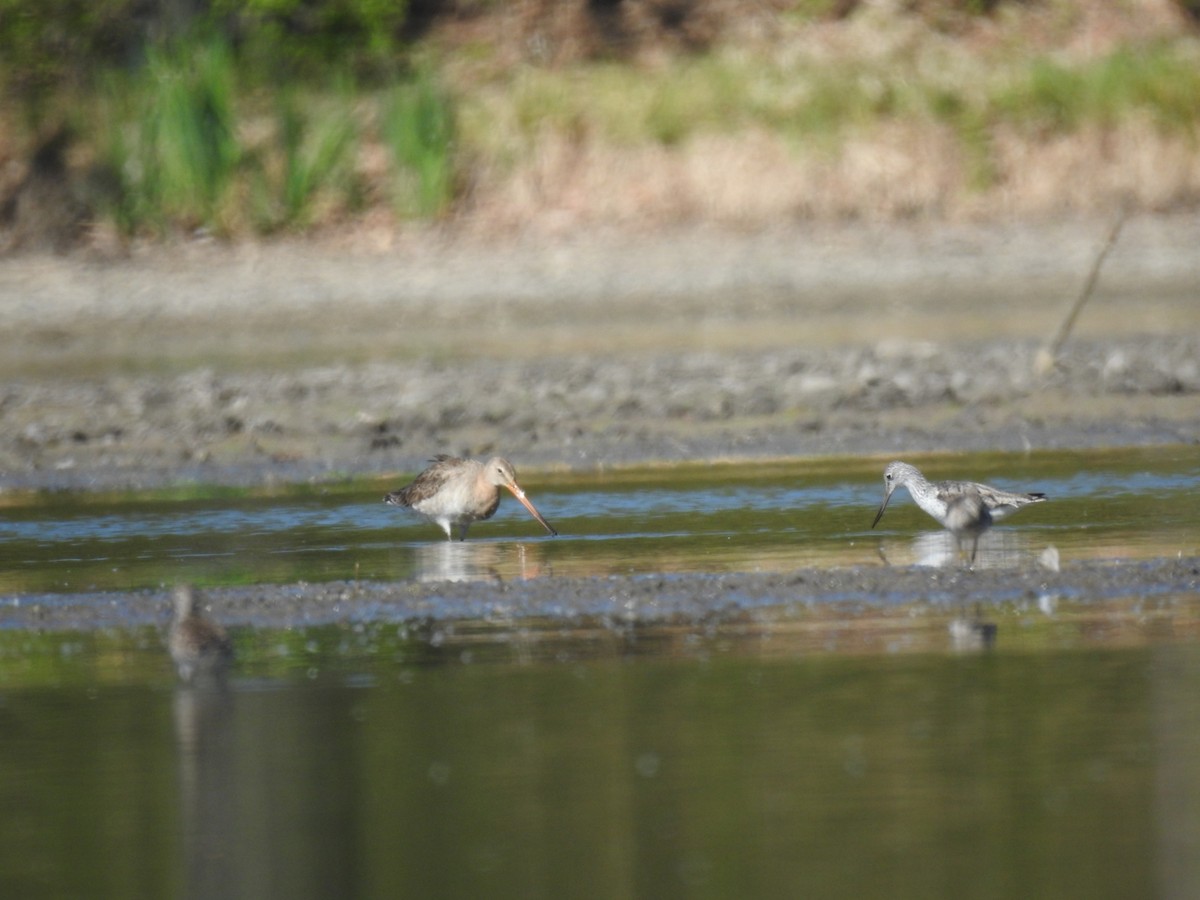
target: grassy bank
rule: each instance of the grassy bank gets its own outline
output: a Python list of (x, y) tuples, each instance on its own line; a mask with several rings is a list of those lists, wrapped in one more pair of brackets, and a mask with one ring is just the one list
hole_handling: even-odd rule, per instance
[[(221, 37), (208, 36), (149, 48), (142, 62), (41, 93), (37, 121), (8, 104), (0, 143), (9, 245), (37, 244), (40, 229), (76, 229), (93, 241), (202, 231), (234, 237), (336, 228), (368, 228), (386, 233), (414, 222), (446, 221), (477, 230), (708, 221), (754, 227), (785, 219), (1044, 215), (1105, 211), (1122, 204), (1157, 210), (1192, 205), (1200, 195), (1200, 39), (1186, 16), (1166, 0), (1046, 0), (1040, 3), (946, 3), (842, 4), (760, 4), (721, 3), (699, 39), (682, 27), (650, 26), (628, 16), (617, 36), (597, 37), (595, 23), (568, 14), (569, 4), (489, 4), (435, 24), (399, 51), (393, 71), (368, 75), (333, 65), (303, 79), (274, 79)], [(57, 219), (31, 211), (56, 205), (69, 207)]]

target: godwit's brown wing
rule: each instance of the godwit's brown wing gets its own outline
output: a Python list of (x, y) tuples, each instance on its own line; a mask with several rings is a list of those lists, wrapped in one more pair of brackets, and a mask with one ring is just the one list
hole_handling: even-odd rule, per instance
[(417, 475), (410, 484), (386, 495), (384, 499), (385, 503), (413, 508), (424, 502), (432, 499), (444, 491), (449, 484), (467, 477), (476, 477), (480, 466), (476, 461), (452, 456), (447, 454), (440, 454), (430, 460), (431, 465)]

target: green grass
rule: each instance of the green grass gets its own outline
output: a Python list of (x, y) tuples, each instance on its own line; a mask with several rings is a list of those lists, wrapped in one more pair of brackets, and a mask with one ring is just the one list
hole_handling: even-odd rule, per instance
[(410, 82), (397, 85), (384, 94), (380, 103), (380, 132), (395, 164), (390, 193), (393, 208), (401, 218), (431, 218), (442, 214), (453, 200), (455, 188), (455, 145), (457, 128), (453, 100), (429, 73), (421, 73)]
[[(799, 43), (747, 48), (724, 46), (703, 54), (669, 56), (650, 66), (608, 60), (554, 68), (520, 65), (481, 76), (478, 61), (457, 62), (452, 53), (423, 48), (419, 70), (391, 86), (368, 88), (335, 79), (295, 89), (265, 82), (223, 42), (198, 39), (150, 51), (142, 68), (108, 75), (93, 102), (75, 102), (76, 131), (117, 176), (119, 191), (109, 213), (122, 231), (133, 234), (204, 228), (219, 234), (303, 229), (374, 202), (385, 203), (402, 219), (436, 219), (453, 206), (472, 166), (498, 173), (529, 161), (547, 135), (601, 148), (682, 147), (697, 137), (759, 131), (781, 137), (798, 153), (835, 153), (849, 140), (897, 122), (933, 127), (956, 137), (966, 161), (967, 189), (986, 190), (998, 177), (991, 151), (998, 133), (1015, 132), (1033, 140), (1132, 123), (1195, 139), (1200, 118), (1200, 42), (1184, 37), (1121, 47), (1106, 55), (1081, 60), (1004, 43), (985, 54), (955, 41), (927, 38), (878, 47), (843, 45), (836, 52)], [(369, 141), (381, 144), (388, 163), (382, 183), (365, 184), (355, 165)]]
[(455, 110), (452, 98), (430, 75), (422, 74), (379, 92), (360, 91), (344, 79), (328, 90), (254, 87), (224, 44), (201, 43), (153, 53), (143, 70), (107, 79), (103, 109), (92, 124), (110, 170), (119, 174), (119, 198), (110, 213), (124, 233), (134, 233), (205, 228), (217, 234), (302, 229), (340, 212), (360, 210), (367, 190), (354, 168), (366, 121), (374, 118), (392, 163), (387, 194), (400, 218), (431, 218), (443, 214), (453, 202), (458, 181)]
[(290, 90), (284, 90), (277, 95), (276, 122), (272, 140), (262, 153), (254, 181), (256, 224), (260, 231), (272, 231), (284, 228), (304, 228), (314, 221), (322, 194), (332, 202), (355, 206), (361, 191), (356, 181), (353, 166), (359, 128), (352, 114), (353, 94), (348, 89), (335, 94), (332, 103), (314, 103)]
[(236, 73), (231, 53), (222, 43), (210, 42), (178, 48), (151, 51), (145, 66), (132, 81), (115, 77), (107, 80), (108, 98), (100, 123), (109, 164), (120, 180), (120, 197), (115, 216), (126, 231), (147, 227), (160, 230), (172, 225), (192, 228), (217, 224), (220, 207), (242, 161), (243, 151), (236, 134), (238, 121), (235, 106)]
[(995, 119), (1011, 121), (1025, 128), (1044, 129), (1056, 132), (1070, 132), (1089, 124), (1111, 128), (1134, 115), (1145, 115), (1161, 129), (1195, 134), (1200, 118), (1200, 54), (1162, 45), (1138, 49), (1123, 48), (1106, 57), (1084, 65), (1072, 66), (1047, 58), (1038, 58), (1009, 86), (996, 92), (990, 103)]
[(224, 192), (240, 162), (241, 150), (235, 135), (234, 89), (235, 75), (230, 53), (222, 43), (208, 43), (184, 53), (158, 51), (150, 53), (146, 74), (146, 106), (140, 124), (139, 140), (142, 202), (148, 209), (160, 211), (164, 218), (179, 218), (200, 224), (212, 222)]

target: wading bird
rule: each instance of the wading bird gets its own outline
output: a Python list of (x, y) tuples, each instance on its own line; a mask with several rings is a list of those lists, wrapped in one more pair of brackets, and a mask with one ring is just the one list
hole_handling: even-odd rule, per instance
[(969, 536), (972, 540), (971, 562), (975, 557), (979, 536), (997, 521), (1029, 504), (1044, 501), (1047, 497), (1042, 493), (1017, 493), (1005, 491), (981, 483), (962, 481), (929, 482), (915, 466), (899, 461), (892, 461), (884, 471), (885, 492), (883, 500), (872, 523), (873, 529), (882, 517), (892, 495), (897, 488), (905, 487), (919, 507), (956, 536), (961, 549), (963, 540)]
[(441, 527), (449, 540), (454, 538), (453, 530), (457, 529), (459, 541), (464, 540), (472, 522), (489, 519), (497, 510), (500, 500), (500, 487), (507, 488), (540, 524), (552, 535), (557, 535), (556, 531), (540, 514), (517, 483), (514, 467), (504, 458), (494, 457), (485, 462), (439, 454), (432, 460), (432, 464), (405, 487), (387, 494), (384, 498), (386, 504), (410, 508)]
[(232, 644), (224, 628), (196, 611), (196, 601), (194, 589), (189, 585), (178, 585), (174, 591), (174, 616), (168, 635), (168, 649), (181, 680), (189, 682), (200, 676), (221, 676), (233, 657)]

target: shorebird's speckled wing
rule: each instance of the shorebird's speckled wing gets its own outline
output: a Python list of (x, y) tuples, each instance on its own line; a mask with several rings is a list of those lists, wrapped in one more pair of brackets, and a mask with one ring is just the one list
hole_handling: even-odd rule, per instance
[(941, 503), (947, 505), (956, 498), (974, 492), (979, 495), (992, 520), (997, 520), (1031, 503), (1046, 500), (1045, 494), (1040, 492), (1022, 493), (1005, 491), (985, 484), (961, 481), (943, 481), (934, 483), (937, 492), (936, 496)]
[(969, 495), (976, 497), (987, 511), (989, 521), (1000, 519), (1024, 506), (1047, 499), (1043, 493), (1017, 493), (1005, 491), (981, 483), (965, 481), (949, 481), (929, 482), (916, 467), (897, 459), (887, 465), (884, 472), (885, 491), (883, 500), (872, 523), (872, 529), (879, 522), (894, 492), (901, 487), (906, 488), (919, 507), (945, 527), (948, 508), (960, 498)]
[(416, 476), (410, 484), (388, 495), (392, 502), (408, 507), (415, 507), (441, 492), (452, 479), (461, 479), (465, 468), (474, 468), (478, 465), (473, 461), (445, 454), (439, 454), (430, 460), (432, 464)]

